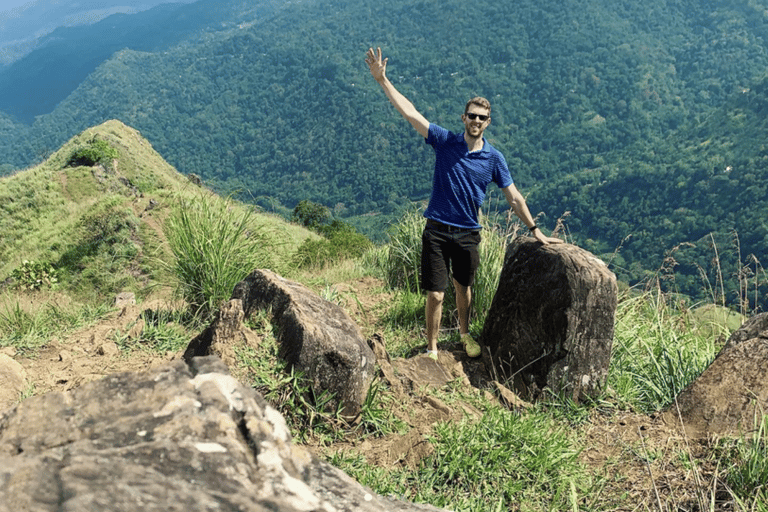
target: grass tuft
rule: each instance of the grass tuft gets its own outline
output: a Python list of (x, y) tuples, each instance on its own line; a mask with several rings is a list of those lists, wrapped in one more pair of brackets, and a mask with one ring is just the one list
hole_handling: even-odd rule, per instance
[(210, 317), (224, 301), (230, 297), (235, 285), (256, 268), (272, 268), (271, 254), (274, 249), (274, 238), (269, 235), (263, 225), (254, 222), (252, 210), (230, 200), (207, 194), (201, 193), (196, 200), (180, 199), (179, 207), (169, 218), (165, 227), (165, 233), (175, 260), (172, 265), (172, 270), (178, 281), (181, 294), (194, 312), (204, 317)]

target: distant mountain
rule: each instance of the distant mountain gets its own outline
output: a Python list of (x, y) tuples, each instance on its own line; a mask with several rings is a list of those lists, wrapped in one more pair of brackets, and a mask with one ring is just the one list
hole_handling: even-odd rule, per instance
[[(768, 178), (760, 142), (766, 134), (756, 112), (741, 105), (747, 98), (759, 104), (768, 62), (768, 13), (756, 3), (737, 0), (519, 0), (513, 7), (493, 0), (478, 0), (471, 10), (457, 0), (335, 1), (261, 2), (204, 0), (176, 9), (162, 26), (180, 27), (176, 35), (163, 41), (154, 28), (142, 38), (155, 48), (125, 46), (105, 60), (52, 109), (43, 91), (56, 91), (61, 77), (42, 72), (57, 61), (54, 53), (33, 52), (10, 73), (0, 74), (3, 91), (18, 98), (0, 114), (0, 173), (29, 165), (82, 129), (115, 117), (140, 130), (169, 162), (183, 173), (194, 172), (221, 193), (233, 192), (267, 208), (288, 210), (304, 198), (323, 204), (382, 239), (381, 222), (412, 202), (427, 199), (431, 185), (432, 152), (396, 113), (371, 78), (362, 58), (368, 46), (383, 46), (392, 80), (431, 121), (459, 131), (461, 110), (467, 98), (482, 94), (494, 103), (489, 138), (506, 156), (516, 181), (547, 228), (565, 213), (574, 241), (611, 260), (619, 274), (631, 283), (656, 276), (669, 251), (683, 243), (699, 243), (709, 233), (744, 233), (743, 254), (768, 261), (764, 243), (768, 228), (754, 215), (765, 211), (766, 199), (755, 196), (748, 213), (739, 201), (735, 176), (754, 187)], [(131, 16), (112, 16), (87, 30), (130, 34)], [(88, 38), (70, 29), (70, 55), (89, 52)], [(703, 290), (695, 264), (689, 264), (684, 290)], [(491, 199), (491, 209), (503, 206), (497, 193)], [(701, 249), (696, 257), (712, 258)]]
[(221, 24), (232, 19), (232, 13), (226, 9), (206, 9), (204, 15), (198, 16), (194, 7), (181, 3), (165, 3), (136, 14), (118, 14), (109, 16), (86, 27), (61, 27), (36, 40), (35, 49), (0, 71), (0, 110), (25, 123), (31, 123), (36, 116), (50, 113), (58, 103), (67, 97), (103, 62), (109, 59), (115, 52), (125, 49), (146, 52), (162, 51), (178, 43), (191, 34), (196, 34), (209, 27), (221, 28)]
[(39, 0), (27, 2), (11, 9), (0, 3), (0, 66), (7, 66), (43, 44), (42, 38), (60, 27), (71, 27), (93, 24), (111, 15), (120, 13), (131, 14), (146, 10), (160, 4), (173, 3), (189, 3), (196, 0), (100, 0), (97, 4), (76, 0)]

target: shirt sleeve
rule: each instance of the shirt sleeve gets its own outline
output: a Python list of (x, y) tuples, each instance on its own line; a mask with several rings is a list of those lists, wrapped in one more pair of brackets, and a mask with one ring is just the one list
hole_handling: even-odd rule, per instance
[(449, 137), (450, 132), (444, 128), (435, 124), (430, 123), (428, 131), (428, 136), (425, 140), (426, 143), (434, 147), (441, 145), (446, 143)]
[(495, 170), (493, 180), (497, 184), (499, 188), (505, 188), (513, 184), (513, 180), (506, 161), (502, 153), (497, 153), (497, 164), (494, 166)]

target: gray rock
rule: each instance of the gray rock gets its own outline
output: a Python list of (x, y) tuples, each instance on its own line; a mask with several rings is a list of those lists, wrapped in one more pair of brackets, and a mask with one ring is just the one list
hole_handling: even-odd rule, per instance
[(188, 360), (193, 357), (203, 355), (214, 355), (221, 358), (228, 366), (236, 365), (237, 361), (237, 350), (245, 347), (258, 348), (259, 338), (244, 325), (245, 313), (244, 313), (241, 299), (232, 299), (220, 307), (211, 324), (199, 335), (190, 342), (184, 354), (184, 358)]
[(27, 385), (26, 378), (26, 373), (23, 367), (11, 357), (3, 353), (0, 353), (0, 411), (18, 402), (22, 397)]
[(764, 312), (756, 315), (750, 318), (737, 330), (732, 333), (722, 351), (750, 339), (759, 338), (763, 338), (768, 339), (768, 312)]
[(755, 418), (761, 418), (768, 409), (768, 337), (756, 337), (725, 346), (709, 367), (690, 385), (677, 396), (676, 403), (663, 412), (666, 423), (675, 424), (682, 423), (690, 437), (723, 436), (746, 434), (753, 430)]
[(192, 357), (209, 354), (211, 345), (217, 340), (220, 344), (230, 333), (239, 336), (241, 319), (236, 309), (241, 308), (245, 318), (257, 310), (270, 311), (276, 326), (280, 357), (308, 377), (316, 393), (327, 391), (333, 394), (335, 402), (342, 406), (342, 414), (348, 418), (352, 418), (359, 414), (374, 376), (376, 358), (357, 325), (340, 306), (323, 299), (301, 284), (287, 280), (267, 270), (256, 270), (235, 286), (227, 311), (221, 311), (210, 327), (190, 344), (183, 357), (188, 360)]
[(399, 511), (436, 511), (435, 507), (412, 504), (379, 496), (293, 442), (283, 417), (250, 388), (240, 385), (217, 357), (198, 357), (189, 366), (181, 360), (143, 373), (113, 375), (67, 392), (35, 396), (0, 414), (0, 512), (33, 511), (112, 512), (225, 511), (252, 512), (273, 511), (362, 512)]
[(618, 294), (616, 278), (603, 262), (589, 252), (569, 244), (543, 245), (531, 238), (518, 238), (507, 247), (499, 285), (488, 313), (480, 341), (483, 351), (483, 360), (496, 380), (513, 383), (515, 392), (525, 399), (536, 399), (545, 386), (558, 394), (563, 393), (576, 401), (597, 396), (604, 386), (610, 359)]

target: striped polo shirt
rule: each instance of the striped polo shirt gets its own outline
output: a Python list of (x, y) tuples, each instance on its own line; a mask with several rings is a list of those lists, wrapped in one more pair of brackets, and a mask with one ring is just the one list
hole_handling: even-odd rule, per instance
[(487, 186), (493, 181), (500, 188), (505, 188), (513, 183), (506, 161), (502, 154), (483, 138), (484, 145), (481, 151), (469, 152), (464, 137), (464, 133), (456, 134), (434, 124), (430, 124), (428, 135), (425, 141), (435, 149), (436, 157), (432, 191), (428, 207), (424, 213), (425, 217), (453, 226), (470, 229), (480, 229), (478, 213), (486, 195)]

